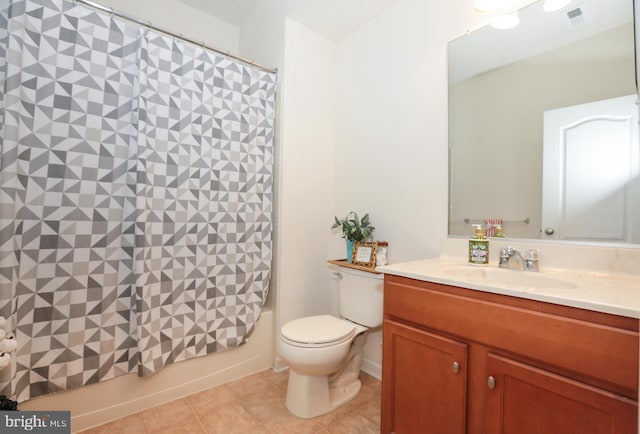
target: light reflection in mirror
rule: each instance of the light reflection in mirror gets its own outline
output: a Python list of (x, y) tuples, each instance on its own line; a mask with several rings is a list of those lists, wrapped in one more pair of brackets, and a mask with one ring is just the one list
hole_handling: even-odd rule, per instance
[[(472, 229), (465, 219), (475, 222), (488, 218), (502, 218), (507, 238), (544, 239), (542, 218), (543, 176), (543, 113), (550, 110), (618, 97), (636, 94), (635, 85), (632, 0), (577, 0), (555, 13), (544, 13), (541, 0), (520, 11), (521, 23), (518, 28), (504, 31), (484, 27), (449, 43), (449, 111), (450, 189), (449, 234), (456, 236), (470, 236)], [(577, 5), (582, 13), (581, 24), (572, 23), (565, 13)], [(629, 188), (625, 193), (631, 199), (628, 208), (637, 210), (640, 195)], [(606, 237), (592, 237), (583, 240), (606, 240)], [(635, 224), (640, 226), (640, 218), (636, 215)], [(523, 222), (530, 217), (529, 224)]]

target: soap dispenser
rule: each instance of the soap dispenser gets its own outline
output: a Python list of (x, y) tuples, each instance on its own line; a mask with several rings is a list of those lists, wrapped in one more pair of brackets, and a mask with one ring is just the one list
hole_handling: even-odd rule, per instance
[(469, 240), (468, 263), (475, 265), (488, 265), (489, 261), (489, 240), (484, 236), (484, 232), (480, 223), (475, 225), (475, 236)]
[(495, 227), (495, 232), (494, 237), (499, 238), (505, 238), (505, 236), (501, 224), (496, 224)]

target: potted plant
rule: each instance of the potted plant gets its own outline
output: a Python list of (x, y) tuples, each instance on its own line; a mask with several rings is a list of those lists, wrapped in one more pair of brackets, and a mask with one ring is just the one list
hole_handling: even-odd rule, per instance
[(361, 242), (371, 240), (375, 227), (371, 226), (369, 218), (369, 214), (365, 214), (361, 220), (353, 210), (347, 214), (345, 218), (341, 219), (334, 217), (335, 220), (332, 229), (340, 228), (342, 232), (342, 237), (346, 239), (347, 247), (347, 259), (350, 264), (352, 260), (353, 245), (355, 241)]

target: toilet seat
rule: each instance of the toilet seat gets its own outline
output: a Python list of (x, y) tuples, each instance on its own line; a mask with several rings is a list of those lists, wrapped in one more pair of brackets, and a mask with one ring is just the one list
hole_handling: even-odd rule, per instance
[(355, 335), (367, 330), (367, 328), (330, 315), (318, 315), (316, 316), (304, 317), (289, 322), (283, 325), (281, 329), (281, 339), (288, 344), (299, 347), (312, 348), (327, 347), (337, 345), (346, 341), (352, 340)]

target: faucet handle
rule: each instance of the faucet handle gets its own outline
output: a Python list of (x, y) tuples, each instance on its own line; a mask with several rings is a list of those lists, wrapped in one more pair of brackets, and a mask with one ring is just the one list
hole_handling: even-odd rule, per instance
[(539, 265), (539, 261), (540, 251), (535, 249), (529, 249), (527, 253), (527, 258), (525, 261), (524, 268), (526, 271), (530, 271), (539, 272), (540, 270)]
[(536, 249), (529, 249), (527, 253), (527, 260), (534, 261), (539, 261), (540, 251)]

